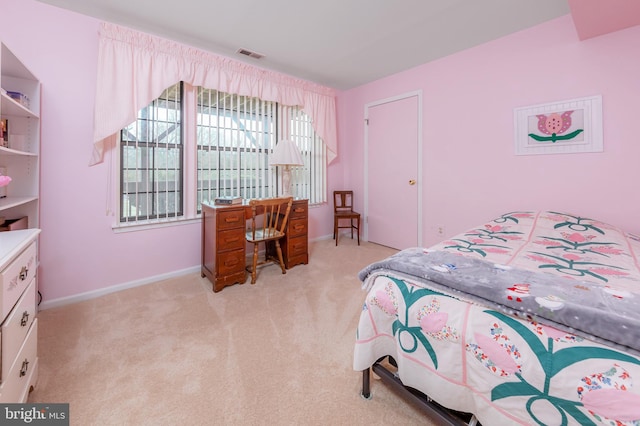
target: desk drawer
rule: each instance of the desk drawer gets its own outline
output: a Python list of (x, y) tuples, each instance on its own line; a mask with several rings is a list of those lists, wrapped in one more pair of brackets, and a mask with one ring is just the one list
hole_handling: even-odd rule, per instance
[(302, 218), (298, 219), (293, 219), (289, 221), (288, 228), (288, 236), (292, 238), (298, 236), (307, 234), (307, 222), (306, 218)]
[(306, 256), (308, 251), (308, 247), (307, 236), (305, 235), (300, 237), (290, 238), (287, 243), (287, 257), (291, 258), (302, 255)]
[(217, 238), (218, 250), (223, 251), (243, 248), (242, 247), (246, 244), (244, 230), (243, 228), (236, 228), (238, 229), (225, 230), (219, 232)]
[(217, 256), (217, 275), (221, 275), (220, 276), (232, 274), (236, 272), (243, 271), (245, 268), (245, 253), (243, 249), (220, 253)]
[(34, 242), (29, 246), (12, 262), (0, 273), (1, 299), (1, 309), (2, 319), (7, 316), (25, 289), (35, 275), (36, 271), (36, 243)]
[(244, 229), (245, 225), (244, 220), (244, 210), (240, 209), (236, 210), (226, 210), (218, 212), (217, 217), (217, 228), (220, 230), (238, 228)]
[(16, 357), (31, 325), (35, 319), (36, 313), (36, 279), (34, 278), (10, 314), (3, 323), (1, 329), (1, 351), (2, 370), (0, 376), (4, 382), (5, 376)]
[(308, 214), (308, 203), (305, 199), (305, 201), (299, 202), (294, 202), (292, 205), (290, 213), (290, 218), (307, 218)]

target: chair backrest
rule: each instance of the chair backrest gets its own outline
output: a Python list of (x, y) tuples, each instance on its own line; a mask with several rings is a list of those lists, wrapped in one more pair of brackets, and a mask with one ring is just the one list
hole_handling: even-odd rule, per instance
[(263, 239), (267, 239), (275, 237), (284, 233), (289, 214), (292, 204), (293, 197), (281, 197), (279, 198), (253, 199), (248, 202), (252, 212), (251, 228), (252, 230), (252, 239), (256, 240), (256, 231)]
[(343, 191), (333, 191), (334, 197), (334, 212), (353, 212), (353, 191), (349, 190)]

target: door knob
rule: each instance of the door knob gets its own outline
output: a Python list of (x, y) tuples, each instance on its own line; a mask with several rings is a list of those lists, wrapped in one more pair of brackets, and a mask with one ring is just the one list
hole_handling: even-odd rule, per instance
[(410, 181), (409, 179), (409, 185), (414, 185), (416, 184), (416, 180), (415, 179), (411, 179)]

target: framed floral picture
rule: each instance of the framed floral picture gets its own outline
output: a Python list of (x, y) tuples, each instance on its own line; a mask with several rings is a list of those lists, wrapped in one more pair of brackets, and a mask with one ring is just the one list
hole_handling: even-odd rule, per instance
[(514, 109), (515, 139), (515, 155), (555, 154), (570, 153), (603, 152), (602, 105), (602, 97), (599, 95), (590, 97), (569, 100), (518, 108)]

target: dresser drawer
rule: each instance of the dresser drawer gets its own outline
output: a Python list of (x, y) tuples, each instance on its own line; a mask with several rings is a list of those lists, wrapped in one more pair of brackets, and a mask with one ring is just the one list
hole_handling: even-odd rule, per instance
[(231, 251), (217, 254), (217, 271), (218, 275), (223, 275), (232, 274), (236, 272), (242, 271), (246, 268), (245, 261), (245, 253), (243, 249)]
[(302, 218), (298, 219), (293, 219), (289, 221), (288, 228), (288, 235), (292, 238), (298, 236), (305, 235), (306, 237), (307, 231), (307, 222), (306, 218)]
[(34, 241), (12, 262), (0, 273), (1, 299), (1, 315), (4, 319), (9, 313), (27, 286), (35, 275), (36, 271), (36, 245)]
[(28, 331), (36, 316), (36, 279), (34, 278), (29, 285), (10, 314), (2, 324), (1, 329), (1, 344), (0, 348), (2, 367), (0, 371), (0, 379), (4, 380), (3, 374), (7, 372), (9, 368), (13, 363), (20, 348), (24, 341)]
[(14, 403), (18, 402), (22, 403), (26, 402), (30, 386), (35, 384), (37, 377), (38, 362), (37, 353), (37, 319), (35, 319), (28, 332), (26, 339), (19, 352), (12, 367), (10, 369), (6, 375), (3, 371), (3, 375), (2, 385), (0, 387), (0, 403)]
[(217, 238), (218, 250), (223, 251), (243, 248), (242, 247), (246, 244), (244, 230), (243, 228), (236, 228), (238, 229), (225, 230), (219, 232)]
[(243, 208), (238, 210), (227, 210), (221, 211), (217, 213), (217, 226), (218, 230), (230, 229), (237, 228), (245, 228), (244, 212)]

